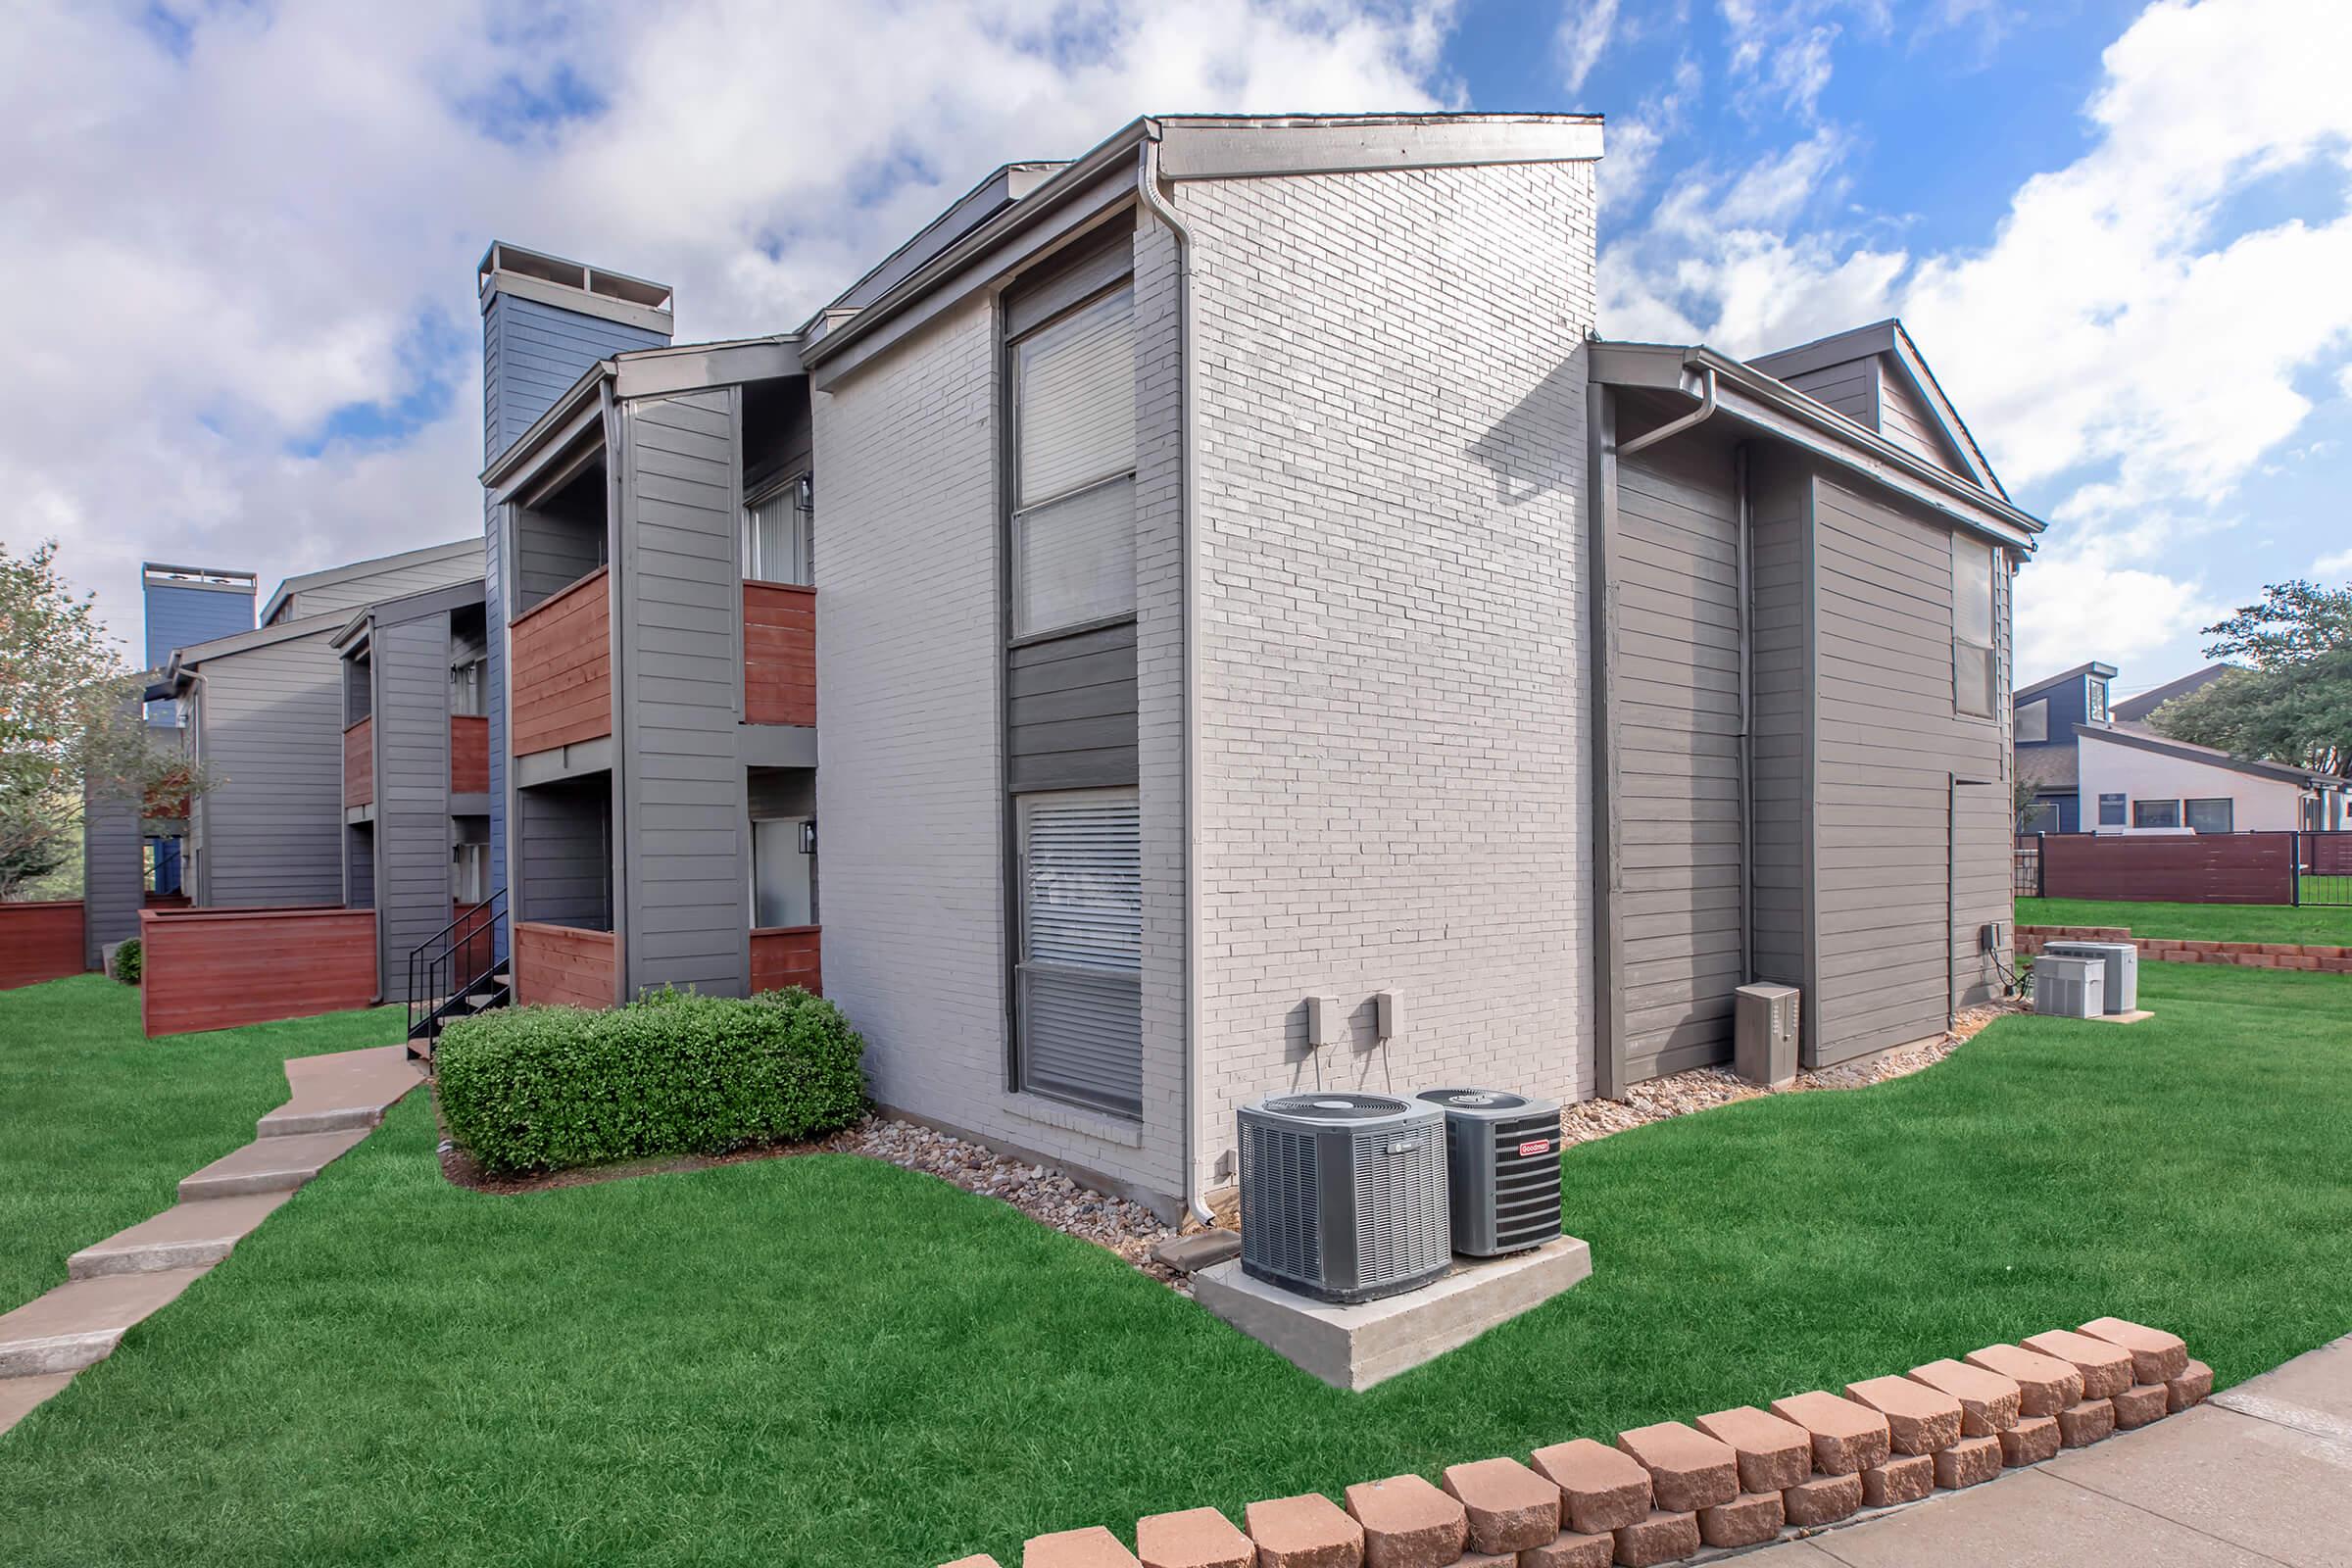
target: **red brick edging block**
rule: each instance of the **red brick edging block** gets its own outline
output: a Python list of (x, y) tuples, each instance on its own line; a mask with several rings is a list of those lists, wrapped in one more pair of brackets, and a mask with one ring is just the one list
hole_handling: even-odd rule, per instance
[(2202, 941), (2133, 936), (2129, 928), (2088, 927), (2020, 926), (2016, 932), (2016, 951), (2022, 956), (2037, 955), (2049, 941), (2131, 942), (2148, 961), (2184, 962), (2352, 974), (2352, 947), (2301, 944)]
[[(2070, 1330), (2054, 1330), (1849, 1385), (1842, 1396), (1818, 1391), (1699, 1416), (1693, 1425), (1667, 1421), (1618, 1434), (1614, 1446), (1580, 1438), (1536, 1450), (1528, 1463), (1507, 1455), (1448, 1466), (1438, 1483), (1410, 1474), (1347, 1487), (1345, 1508), (1317, 1493), (1250, 1503), (1239, 1529), (1221, 1512), (1203, 1506), (1139, 1520), (1132, 1553), (1111, 1531), (1096, 1526), (1032, 1538), (1019, 1568), (1649, 1568), (1710, 1549), (1760, 1544), (1789, 1530), (1804, 1535), (1853, 1516), (1971, 1486), (2190, 1407), (2210, 1395), (2214, 1377), (2176, 1335), (2111, 1316)], [(944, 1568), (999, 1568), (993, 1558), (975, 1554)]]

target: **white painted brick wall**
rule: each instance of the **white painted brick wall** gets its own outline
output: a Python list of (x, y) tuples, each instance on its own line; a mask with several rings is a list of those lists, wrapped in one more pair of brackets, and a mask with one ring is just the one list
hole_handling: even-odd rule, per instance
[(1176, 500), (1176, 333), (1172, 246), (1156, 226), (1143, 240), (1137, 290), (1139, 454), (1139, 654), (1146, 890), (1144, 1122), (1139, 1125), (1007, 1092), (1000, 659), (995, 303), (981, 296), (813, 399), (817, 514), (819, 808), (825, 988), (866, 1037), (872, 1094), (892, 1105), (1158, 1196), (1181, 1192), (1182, 1037), (1180, 568)]
[[(1594, 195), (1591, 164), (1253, 179), (1179, 186), (1179, 208), (1196, 230), (1202, 387), (1201, 819), (1202, 1166), (1232, 1147), (1235, 1106), (1258, 1094), (1315, 1084), (1405, 1093), (1443, 1081), (1492, 1082), (1570, 1099), (1592, 1093), (1590, 832), (1584, 581), (1586, 336), (1594, 320)], [(1351, 1041), (1316, 1055), (1304, 1049), (1304, 996), (1335, 993), (1351, 1011)], [(1388, 986), (1402, 991), (1408, 1024), (1394, 1043), (1374, 1044), (1369, 996)]]

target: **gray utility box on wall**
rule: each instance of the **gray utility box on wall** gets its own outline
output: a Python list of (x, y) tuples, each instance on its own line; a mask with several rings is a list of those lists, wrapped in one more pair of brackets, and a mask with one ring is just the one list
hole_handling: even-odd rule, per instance
[(1772, 983), (1752, 983), (1735, 989), (1735, 1070), (1743, 1079), (1774, 1088), (1792, 1081), (1797, 1071), (1800, 993), (1794, 987)]
[(2044, 944), (2043, 956), (2098, 959), (2104, 966), (2103, 1010), (2110, 1015), (2136, 1011), (2136, 986), (2138, 952), (2135, 945), (2127, 942), (2055, 941)]
[(1400, 1293), (1436, 1279), (1450, 1267), (1446, 1125), (1439, 1107), (1386, 1096), (1339, 1092), (1282, 1095), (1251, 1102), (1238, 1112), (1241, 1166), (1242, 1267), (1249, 1276), (1326, 1301), (1360, 1302)]
[(1440, 1108), (1446, 1116), (1451, 1246), (1453, 1252), (1480, 1257), (1496, 1256), (1544, 1245), (1561, 1235), (1560, 1104), (1554, 1101), (1530, 1099), (1507, 1091), (1473, 1089), (1425, 1090), (1415, 1098)]
[(2105, 963), (2102, 958), (2054, 956), (2044, 953), (2034, 964), (2034, 1008), (2037, 1014), (2079, 1018), (2097, 1018), (2103, 1013)]

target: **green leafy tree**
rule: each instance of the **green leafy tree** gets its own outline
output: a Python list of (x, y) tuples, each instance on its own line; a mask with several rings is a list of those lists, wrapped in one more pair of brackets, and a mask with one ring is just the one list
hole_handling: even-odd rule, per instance
[(91, 595), (75, 595), (57, 569), (54, 540), (19, 557), (0, 542), (0, 901), (74, 890), (86, 786), (98, 798), (140, 801), (146, 816), (179, 815), (206, 784), (177, 742), (151, 738), (140, 709), (140, 678), (126, 667), (104, 631)]
[(2342, 773), (2352, 766), (2352, 586), (2332, 588), (2298, 580), (2266, 586), (2263, 600), (2205, 629), (2208, 658), (2244, 660), (2246, 665), (2158, 709), (2149, 718), (2153, 728), (2176, 739), (2319, 771)]

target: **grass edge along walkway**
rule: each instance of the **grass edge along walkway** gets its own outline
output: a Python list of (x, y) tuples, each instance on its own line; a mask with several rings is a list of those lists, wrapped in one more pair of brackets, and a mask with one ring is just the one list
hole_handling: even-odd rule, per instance
[(1577, 1147), (1564, 1157), (1570, 1230), (1593, 1244), (1593, 1279), (1448, 1356), (1357, 1396), (1330, 1391), (1102, 1251), (927, 1178), (847, 1155), (782, 1159), (506, 1199), (453, 1188), (436, 1171), (430, 1108), (416, 1096), (131, 1341), (0, 1442), (0, 1559), (15, 1565), (503, 1561), (938, 1563), (980, 1549), (1012, 1563), (1027, 1536), (1203, 1503), (1221, 1507), (1491, 1455), (1845, 1382), (2109, 1312), (2173, 1328), (2230, 1384), (2352, 1328), (2352, 1187), (2313, 1176), (2340, 1164), (2352, 1104), (2346, 977), (2152, 964), (2142, 970), (2154, 1021), (2130, 1027), (2010, 1016), (1935, 1069), (1866, 1090), (1762, 1098)]

